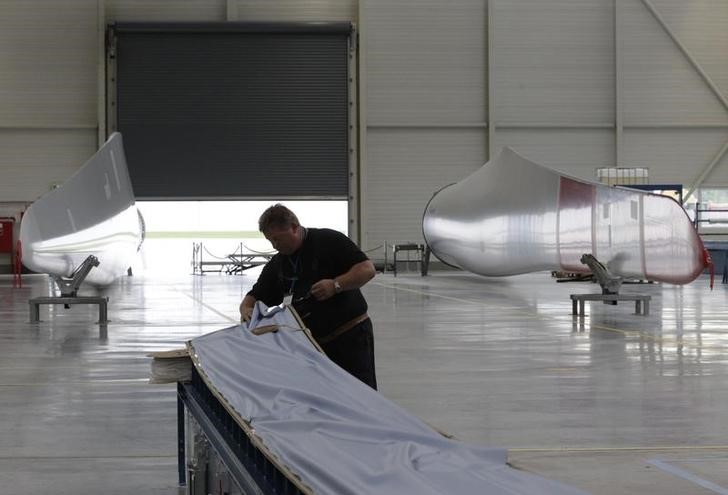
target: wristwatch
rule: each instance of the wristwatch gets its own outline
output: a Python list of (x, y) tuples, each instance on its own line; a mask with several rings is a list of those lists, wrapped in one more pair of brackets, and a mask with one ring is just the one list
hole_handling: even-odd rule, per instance
[(341, 293), (343, 289), (342, 288), (342, 287), (338, 281), (339, 280), (333, 279), (335, 292), (337, 294)]

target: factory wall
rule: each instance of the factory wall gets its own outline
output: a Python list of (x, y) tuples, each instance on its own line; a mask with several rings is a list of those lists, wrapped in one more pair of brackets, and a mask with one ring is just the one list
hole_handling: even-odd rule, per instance
[(367, 130), (364, 205), (364, 245), (371, 249), (385, 242), (420, 241), (422, 211), (434, 191), (471, 173), (506, 145), (529, 158), (581, 179), (595, 180), (598, 167), (648, 167), (650, 183), (714, 186), (728, 186), (728, 34), (728, 2), (704, 0), (504, 0), (443, 2), (370, 0), (364, 3), (363, 30), (366, 38)]
[(95, 150), (105, 130), (104, 25), (112, 21), (279, 21), (352, 20), (361, 34), (358, 75), (360, 196), (359, 203), (361, 242), (367, 250), (388, 242), (421, 241), (421, 213), (432, 192), (473, 172), (503, 146), (510, 146), (532, 159), (578, 177), (594, 180), (596, 167), (649, 167), (650, 182), (728, 186), (728, 29), (728, 2), (717, 0), (440, 0), (358, 1), (234, 0), (9, 0), (0, 3), (0, 216), (14, 212), (72, 174)]

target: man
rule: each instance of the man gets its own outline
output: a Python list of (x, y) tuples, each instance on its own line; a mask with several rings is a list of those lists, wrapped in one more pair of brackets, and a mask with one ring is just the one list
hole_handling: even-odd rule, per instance
[(373, 388), (377, 389), (374, 361), (373, 327), (367, 313), (367, 304), (359, 289), (376, 275), (374, 265), (367, 257), (348, 237), (334, 230), (303, 227), (294, 213), (283, 205), (277, 204), (268, 208), (259, 218), (259, 229), (278, 252), (264, 267), (258, 280), (241, 302), (239, 311), (246, 322), (251, 316), (254, 304), (258, 299), (269, 306), (280, 304), (287, 297), (291, 297), (293, 305), (328, 357), (345, 370)]

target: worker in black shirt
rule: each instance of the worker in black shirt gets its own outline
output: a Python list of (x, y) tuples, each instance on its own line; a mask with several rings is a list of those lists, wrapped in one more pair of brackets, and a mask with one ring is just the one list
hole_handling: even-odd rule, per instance
[(255, 301), (260, 300), (268, 306), (278, 305), (288, 298), (328, 357), (348, 372), (373, 388), (377, 389), (374, 362), (373, 327), (367, 313), (367, 303), (359, 289), (376, 275), (374, 265), (360, 249), (344, 234), (330, 229), (304, 228), (292, 211), (279, 203), (268, 208), (259, 218), (259, 229), (278, 252), (264, 267), (257, 282), (240, 303), (241, 318), (247, 321), (251, 316)]

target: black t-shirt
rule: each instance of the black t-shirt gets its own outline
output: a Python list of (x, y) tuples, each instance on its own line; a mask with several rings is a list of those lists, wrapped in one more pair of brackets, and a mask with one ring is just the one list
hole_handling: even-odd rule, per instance
[(316, 338), (324, 337), (345, 323), (365, 313), (368, 306), (360, 290), (346, 290), (324, 301), (316, 301), (312, 296), (300, 303), (296, 301), (308, 296), (312, 285), (323, 279), (332, 279), (347, 272), (356, 264), (369, 259), (349, 238), (340, 232), (329, 229), (308, 228), (302, 246), (292, 255), (276, 254), (264, 267), (258, 280), (249, 293), (254, 297), (269, 306), (280, 304), (286, 294), (293, 294), (294, 307), (303, 318), (304, 322)]

